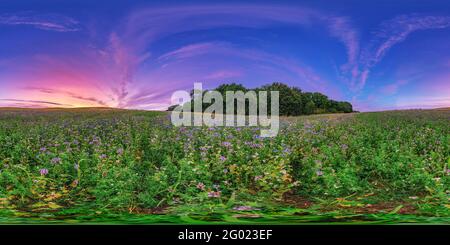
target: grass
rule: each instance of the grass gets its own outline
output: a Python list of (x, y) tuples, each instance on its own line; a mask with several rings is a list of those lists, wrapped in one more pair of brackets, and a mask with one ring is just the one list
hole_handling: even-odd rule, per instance
[(123, 110), (102, 108), (62, 109), (24, 109), (2, 108), (0, 112), (0, 223), (194, 223), (269, 223), (273, 224), (322, 223), (448, 223), (450, 219), (449, 192), (450, 176), (449, 132), (450, 109), (418, 110), (347, 114), (332, 114), (282, 118), (280, 134), (274, 138), (259, 138), (259, 127), (224, 128), (172, 127), (167, 113)]

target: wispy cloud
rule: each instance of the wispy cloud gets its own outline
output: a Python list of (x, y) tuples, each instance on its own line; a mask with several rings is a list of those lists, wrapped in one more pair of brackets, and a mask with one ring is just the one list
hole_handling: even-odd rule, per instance
[[(182, 6), (159, 8), (141, 8), (132, 12), (116, 29), (110, 38), (109, 47), (105, 50), (109, 56), (115, 57), (117, 68), (122, 72), (120, 86), (114, 90), (119, 106), (125, 106), (131, 103), (130, 86), (134, 79), (137, 68), (143, 61), (150, 62), (165, 62), (171, 59), (179, 60), (218, 51), (211, 47), (221, 46), (214, 42), (189, 44), (152, 59), (147, 52), (154, 42), (165, 37), (185, 32), (233, 26), (240, 27), (261, 28), (286, 24), (291, 24), (306, 28), (310, 28), (318, 24), (323, 30), (343, 44), (347, 51), (348, 57), (347, 67), (353, 67), (359, 51), (358, 36), (357, 32), (353, 27), (349, 18), (335, 15), (299, 6), (293, 8), (284, 6), (270, 5), (249, 5), (227, 4), (225, 5), (210, 5)], [(288, 58), (277, 57), (278, 63), (287, 65), (288, 69), (298, 74), (301, 78), (305, 77), (307, 81), (319, 86), (323, 81), (317, 74), (313, 74), (312, 68), (300, 65)], [(271, 59), (270, 55), (261, 55), (252, 59)], [(238, 52), (231, 53), (237, 57), (247, 56)]]
[(206, 43), (201, 43), (191, 44), (172, 51), (162, 55), (158, 58), (158, 60), (163, 61), (169, 59), (182, 59), (189, 58), (191, 57), (209, 53), (209, 52), (216, 47), (228, 45), (224, 43), (214, 42), (208, 42)]
[(54, 102), (49, 101), (37, 100), (31, 100), (13, 99), (0, 99), (0, 101), (13, 102), (19, 102), (24, 103), (41, 104), (54, 106), (58, 106), (71, 107), (71, 105)]
[(105, 106), (109, 106), (107, 103), (97, 98), (93, 97), (89, 97), (82, 95), (77, 94), (72, 92), (55, 89), (46, 88), (36, 87), (26, 87), (23, 89), (30, 90), (34, 90), (42, 93), (53, 94), (60, 94), (76, 99), (85, 101), (92, 102), (96, 103), (96, 105)]
[(0, 14), (0, 24), (7, 25), (21, 25), (32, 26), (36, 28), (49, 31), (64, 32), (71, 32), (80, 30), (80, 26), (78, 22), (74, 19), (63, 15), (57, 14), (38, 14), (34, 12), (19, 12), (17, 13), (12, 13)]
[(361, 69), (360, 73), (355, 74), (358, 79), (358, 83), (356, 85), (356, 90), (361, 90), (365, 85), (371, 69), (372, 68), (381, 61), (386, 54), (393, 46), (406, 40), (408, 36), (414, 32), (425, 30), (450, 28), (450, 16), (438, 16), (413, 14), (411, 15), (402, 15), (382, 23), (379, 28), (373, 34), (372, 40), (370, 41), (368, 46), (362, 51), (359, 63)]
[(331, 35), (337, 38), (346, 46), (348, 59), (348, 63), (343, 66), (343, 70), (349, 70), (354, 66), (357, 61), (360, 49), (359, 38), (359, 34), (355, 27), (354, 28), (351, 19), (347, 17), (336, 16), (338, 17), (331, 17), (325, 18)]
[(206, 79), (226, 79), (240, 77), (243, 73), (243, 72), (236, 70), (219, 70), (205, 76)]
[(397, 93), (401, 86), (408, 84), (408, 81), (403, 79), (402, 79), (393, 83), (386, 85), (382, 87), (381, 86), (380, 92), (381, 92), (386, 95), (392, 95)]

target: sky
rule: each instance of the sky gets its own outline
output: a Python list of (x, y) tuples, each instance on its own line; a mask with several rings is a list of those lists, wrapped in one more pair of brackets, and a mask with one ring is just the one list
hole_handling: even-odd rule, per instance
[(299, 87), (304, 91), (325, 93), (330, 99), (350, 101), (357, 111), (374, 111), (400, 109), (450, 107), (450, 1), (441, 0), (419, 1), (412, 0), (380, 1), (321, 0), (295, 1), (156, 1), (20, 0), (0, 0), (0, 107), (114, 107), (134, 109), (159, 110), (169, 107), (172, 93), (178, 90), (192, 90), (194, 82), (202, 82), (205, 89), (212, 89), (221, 84), (235, 82), (251, 88), (275, 82), (280, 82)]

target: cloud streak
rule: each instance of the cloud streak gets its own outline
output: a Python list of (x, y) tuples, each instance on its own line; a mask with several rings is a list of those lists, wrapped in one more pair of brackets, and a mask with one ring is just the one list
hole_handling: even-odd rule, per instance
[(71, 105), (54, 102), (39, 100), (31, 100), (13, 99), (0, 99), (0, 101), (13, 102), (21, 102), (29, 104), (27, 103), (41, 104), (54, 106), (71, 107), (73, 106)]
[(12, 13), (0, 14), (0, 24), (7, 25), (18, 25), (31, 26), (43, 30), (61, 32), (72, 32), (80, 30), (79, 22), (74, 19), (63, 15), (57, 14), (37, 14), (33, 12), (20, 12), (18, 13)]
[(415, 32), (426, 30), (450, 28), (450, 16), (439, 16), (411, 14), (412, 15), (401, 15), (384, 22), (380, 25), (379, 29), (374, 32), (372, 40), (369, 42), (369, 46), (365, 48), (361, 55), (359, 63), (361, 69), (361, 73), (354, 74), (353, 78), (358, 78), (358, 82), (356, 85), (356, 90), (360, 90), (365, 87), (371, 68), (378, 64), (392, 47), (406, 40), (408, 36)]
[(94, 97), (89, 97), (77, 94), (72, 92), (54, 89), (45, 88), (35, 87), (25, 87), (26, 90), (33, 90), (38, 91), (42, 93), (53, 94), (60, 94), (71, 97), (72, 98), (85, 101), (92, 102), (96, 103), (97, 105), (104, 106), (109, 106), (107, 103), (101, 100)]

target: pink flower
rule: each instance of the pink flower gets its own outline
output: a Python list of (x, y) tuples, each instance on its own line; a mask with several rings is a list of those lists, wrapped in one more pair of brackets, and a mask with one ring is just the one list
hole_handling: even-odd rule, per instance
[(45, 169), (40, 169), (40, 175), (44, 176), (48, 174), (49, 172), (49, 170), (44, 168)]
[(205, 185), (203, 183), (199, 182), (196, 187), (201, 190), (204, 190), (205, 189)]
[(212, 191), (208, 192), (208, 197), (215, 198), (219, 198), (221, 196), (221, 192), (219, 191)]

